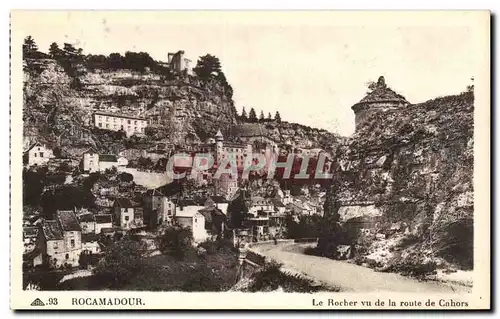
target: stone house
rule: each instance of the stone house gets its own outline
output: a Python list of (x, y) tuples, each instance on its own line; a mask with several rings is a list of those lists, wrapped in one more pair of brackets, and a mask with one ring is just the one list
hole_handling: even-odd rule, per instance
[(122, 167), (126, 167), (128, 164), (128, 160), (123, 157), (118, 157), (112, 154), (99, 154), (94, 152), (90, 150), (83, 154), (82, 164), (82, 168), (84, 172), (93, 173), (91, 172), (104, 171), (107, 169)]
[(112, 215), (110, 214), (97, 214), (94, 216), (95, 220), (95, 232), (96, 234), (100, 234), (103, 228), (112, 228), (113, 226), (113, 222)]
[(143, 208), (138, 205), (137, 203), (133, 202), (126, 198), (117, 198), (114, 203), (114, 211), (115, 219), (114, 217), (115, 224), (123, 230), (129, 230), (144, 227), (144, 215)]
[(260, 196), (252, 196), (250, 199), (250, 205), (248, 213), (254, 216), (257, 216), (259, 212), (273, 212), (274, 210), (274, 206), (270, 199), (264, 198)]
[(98, 235), (96, 234), (83, 234), (82, 237), (82, 253), (91, 254), (96, 254), (101, 253), (101, 249), (99, 244), (98, 241)]
[(202, 242), (208, 238), (208, 234), (205, 228), (205, 216), (198, 211), (203, 208), (192, 206), (188, 206), (180, 209), (176, 211), (175, 220), (176, 224), (183, 227), (187, 227), (191, 229), (194, 242)]
[(45, 145), (38, 142), (34, 142), (23, 154), (23, 164), (28, 166), (28, 167), (36, 165), (40, 166), (45, 165), (49, 162), (50, 159), (54, 157), (52, 150)]
[(42, 224), (42, 228), (40, 246), (43, 256), (44, 262), (52, 268), (58, 268), (66, 264), (73, 266), (74, 267), (79, 265), (79, 257), (82, 249), (81, 230), (78, 220), (74, 212), (70, 210), (59, 210), (56, 214), (56, 220), (47, 220)]
[(82, 234), (96, 233), (95, 232), (96, 224), (94, 214), (90, 212), (86, 212), (82, 214), (80, 214), (77, 216), (80, 226), (82, 230)]
[(145, 209), (151, 211), (153, 215), (150, 223), (153, 226), (164, 224), (169, 225), (172, 223), (176, 210), (176, 205), (174, 201), (163, 194), (160, 190), (156, 189), (151, 189), (146, 192), (144, 199), (145, 205)]

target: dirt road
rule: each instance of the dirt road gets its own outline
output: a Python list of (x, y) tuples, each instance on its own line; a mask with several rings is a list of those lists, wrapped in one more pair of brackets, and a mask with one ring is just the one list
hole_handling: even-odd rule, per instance
[(303, 249), (311, 244), (281, 243), (277, 245), (271, 244), (256, 245), (251, 249), (284, 264), (285, 267), (305, 274), (329, 286), (338, 287), (343, 291), (372, 292), (378, 291), (417, 292), (470, 292), (471, 288), (459, 285), (450, 285), (432, 281), (420, 281), (393, 273), (376, 272), (372, 269), (341, 261), (334, 260), (326, 258), (307, 255), (303, 254)]

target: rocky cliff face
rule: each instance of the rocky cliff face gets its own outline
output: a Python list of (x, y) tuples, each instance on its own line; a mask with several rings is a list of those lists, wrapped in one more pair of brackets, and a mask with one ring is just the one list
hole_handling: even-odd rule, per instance
[[(87, 70), (80, 78), (78, 87), (72, 86), (72, 79), (68, 77), (61, 66), (53, 59), (26, 61), (25, 96), (29, 102), (26, 111), (38, 113), (56, 113), (51, 123), (58, 126), (61, 122), (63, 113), (78, 113), (78, 122), (74, 123), (75, 128), (90, 123), (91, 110), (96, 108), (117, 110), (154, 119), (152, 129), (159, 139), (167, 138), (174, 143), (184, 142), (186, 138), (197, 140), (201, 138), (199, 135), (215, 133), (218, 128), (226, 128), (236, 124), (236, 115), (232, 100), (224, 91), (223, 87), (216, 82), (201, 82), (197, 78), (185, 75), (167, 79), (157, 74), (132, 72), (127, 70), (108, 71), (98, 70)], [(40, 121), (33, 120), (27, 124), (33, 128), (39, 127)], [(202, 118), (203, 124), (199, 123)]]
[[(91, 127), (91, 114), (93, 109), (103, 109), (143, 116), (150, 120), (147, 131), (148, 138), (145, 143), (163, 142), (177, 144), (203, 142), (209, 137), (213, 137), (219, 128), (230, 140), (231, 128), (237, 125), (236, 112), (230, 92), (226, 92), (225, 86), (214, 80), (210, 82), (200, 81), (197, 77), (185, 75), (165, 76), (148, 72), (143, 73), (126, 70), (88, 70), (80, 66), (76, 79), (74, 73), (70, 76), (59, 63), (51, 59), (26, 59), (24, 65), (24, 120), (25, 144), (37, 139), (53, 147), (58, 146), (71, 151), (80, 150), (92, 146), (107, 152), (112, 152), (123, 147), (125, 140), (98, 132)], [(318, 147), (329, 148), (338, 137), (324, 130), (320, 130), (293, 123), (268, 122), (260, 124), (270, 136), (279, 141), (291, 140), (299, 147)]]
[(338, 148), (336, 155), (335, 194), (329, 194), (338, 200), (340, 208), (338, 212), (342, 221), (358, 223), (362, 229), (358, 243), (359, 254), (364, 257), (361, 262), (370, 261), (375, 265), (402, 271), (422, 265), (452, 265), (463, 268), (471, 268), (473, 252), (473, 125), (474, 98), (472, 91), (455, 96), (439, 98), (405, 108), (373, 114), (352, 138)]

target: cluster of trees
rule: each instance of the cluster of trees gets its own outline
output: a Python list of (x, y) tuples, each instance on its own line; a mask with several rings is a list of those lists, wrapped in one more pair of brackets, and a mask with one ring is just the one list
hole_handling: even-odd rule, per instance
[(219, 82), (223, 87), (226, 95), (230, 100), (233, 95), (233, 88), (228, 82), (224, 73), (223, 73), (221, 64), (219, 59), (215, 56), (210, 54), (205, 55), (200, 57), (195, 68), (193, 68), (193, 71), (200, 80), (205, 81), (215, 80)]
[(322, 224), (322, 217), (318, 215), (306, 216), (299, 216), (299, 222), (296, 222), (292, 216), (289, 214), (285, 220), (287, 231), (287, 237), (291, 239), (310, 238), (314, 238), (319, 236), (321, 231)]
[(259, 116), (258, 118), (255, 109), (252, 107), (249, 112), (247, 116), (247, 112), (244, 106), (241, 113), (242, 114), (238, 116), (239, 121), (245, 123), (259, 123), (275, 121), (278, 123), (281, 123), (281, 117), (279, 112), (278, 111), (275, 113), (274, 120), (272, 117), (270, 112), (269, 111), (267, 116), (266, 118), (263, 111), (261, 111)]
[(24, 39), (24, 42), (22, 47), (23, 57), (24, 59), (28, 58), (37, 59), (47, 58), (50, 57), (46, 54), (38, 50), (38, 47), (34, 40), (31, 36), (29, 36)]

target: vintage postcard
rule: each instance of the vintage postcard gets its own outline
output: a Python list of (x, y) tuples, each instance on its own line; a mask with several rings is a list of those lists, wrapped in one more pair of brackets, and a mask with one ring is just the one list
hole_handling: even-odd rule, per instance
[(490, 308), (490, 13), (486, 11), (365, 12), (305, 11), (12, 11), (11, 16), (11, 309), (29, 310), (72, 309), (240, 309), (393, 310), (410, 309), (469, 310)]

